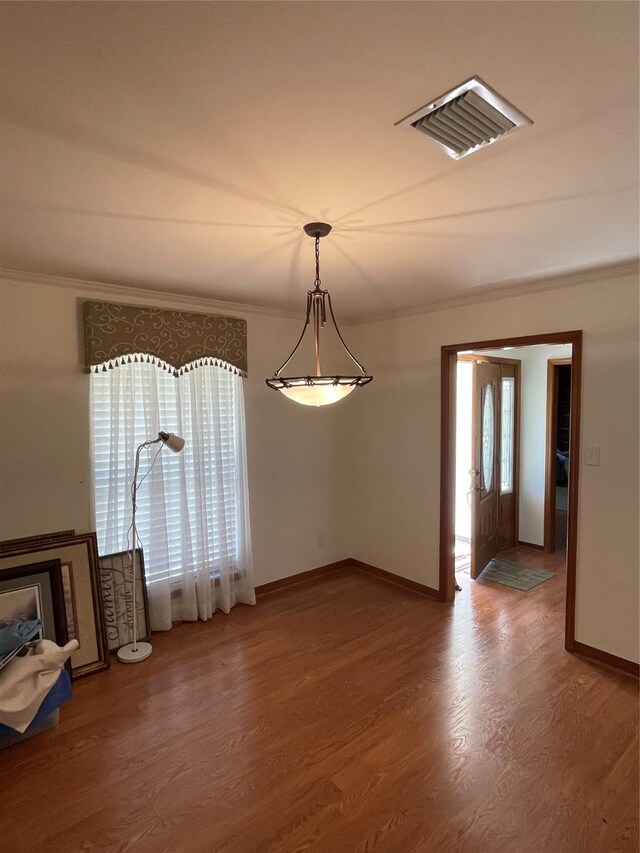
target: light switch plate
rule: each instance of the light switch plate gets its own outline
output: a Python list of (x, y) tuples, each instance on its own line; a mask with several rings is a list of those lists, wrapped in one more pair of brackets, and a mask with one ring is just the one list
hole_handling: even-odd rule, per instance
[(585, 447), (584, 452), (584, 461), (586, 465), (596, 466), (600, 465), (600, 446), (592, 446), (590, 447)]

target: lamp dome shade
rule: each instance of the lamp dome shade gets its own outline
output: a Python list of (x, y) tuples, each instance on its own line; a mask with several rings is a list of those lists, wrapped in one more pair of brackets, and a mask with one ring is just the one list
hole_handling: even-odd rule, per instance
[(181, 437), (173, 433), (159, 432), (159, 437), (166, 446), (172, 451), (176, 453), (181, 452), (185, 444), (185, 440)]
[(302, 385), (290, 387), (284, 387), (280, 389), (283, 394), (290, 399), (302, 405), (318, 407), (335, 403), (341, 400), (352, 392), (356, 386), (354, 385), (337, 385), (332, 383), (330, 384), (320, 384)]

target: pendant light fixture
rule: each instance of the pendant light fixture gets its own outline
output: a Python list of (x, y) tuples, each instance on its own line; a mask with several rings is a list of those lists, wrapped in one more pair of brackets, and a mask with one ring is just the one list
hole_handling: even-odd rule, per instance
[[(337, 402), (347, 396), (357, 387), (368, 384), (373, 378), (348, 348), (337, 326), (329, 292), (321, 288), (319, 253), (320, 239), (330, 234), (331, 226), (325, 223), (310, 223), (304, 226), (304, 232), (315, 240), (315, 255), (316, 275), (313, 290), (308, 291), (306, 313), (303, 329), (299, 339), (293, 350), (282, 365), (266, 383), (269, 387), (280, 391), (288, 398), (303, 405), (319, 407)], [(343, 348), (360, 371), (357, 375), (331, 375), (323, 373), (320, 357), (320, 328), (325, 326), (327, 318), (327, 304), (331, 320)], [(315, 357), (315, 375), (282, 377), (283, 372), (299, 348), (312, 318), (313, 322)]]

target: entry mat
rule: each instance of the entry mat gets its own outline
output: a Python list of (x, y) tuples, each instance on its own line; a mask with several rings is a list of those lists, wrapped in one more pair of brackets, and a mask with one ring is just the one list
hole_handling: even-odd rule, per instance
[(492, 581), (523, 591), (527, 591), (553, 577), (554, 573), (534, 567), (530, 567), (507, 560), (498, 558), (493, 558), (478, 577), (477, 582)]

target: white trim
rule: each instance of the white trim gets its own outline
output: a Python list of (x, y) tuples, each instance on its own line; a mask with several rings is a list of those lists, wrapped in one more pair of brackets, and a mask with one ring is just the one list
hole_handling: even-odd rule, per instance
[(0, 268), (0, 279), (18, 283), (25, 282), (72, 290), (82, 291), (82, 295), (104, 295), (124, 297), (134, 300), (138, 299), (147, 300), (160, 298), (167, 303), (175, 303), (180, 306), (186, 305), (199, 306), (213, 310), (258, 314), (299, 320), (302, 316), (303, 302), (299, 311), (294, 312), (235, 302), (156, 289), (63, 277), (26, 271)]
[(636, 260), (593, 267), (542, 278), (514, 279), (498, 285), (494, 284), (478, 287), (473, 294), (437, 301), (430, 304), (387, 312), (341, 323), (346, 326), (355, 326), (453, 309), (481, 303), (522, 296), (552, 290), (574, 287), (598, 281), (604, 281), (640, 275), (640, 260)]
[[(341, 326), (353, 326), (418, 315), (550, 290), (577, 286), (593, 282), (639, 275), (640, 271), (640, 259), (636, 259), (591, 267), (550, 276), (515, 279), (479, 286), (474, 293), (415, 307), (352, 319), (341, 318)], [(158, 290), (67, 278), (0, 268), (0, 278), (8, 281), (32, 283), (79, 291), (84, 295), (88, 294), (123, 296), (132, 299), (143, 299), (147, 305), (149, 299), (161, 299), (166, 303), (201, 306), (213, 310), (271, 316), (299, 320), (303, 317), (301, 311), (281, 311), (242, 303), (230, 302)]]

